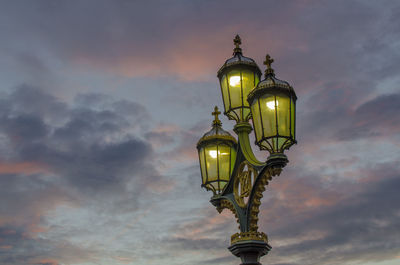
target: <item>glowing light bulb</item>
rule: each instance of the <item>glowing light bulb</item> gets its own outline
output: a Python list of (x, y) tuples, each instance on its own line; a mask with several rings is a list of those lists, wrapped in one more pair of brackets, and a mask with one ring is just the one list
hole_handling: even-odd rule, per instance
[(217, 158), (217, 151), (215, 150), (211, 150), (210, 152), (209, 150), (209, 154), (212, 158), (216, 159), (214, 158)]
[[(272, 110), (276, 109), (275, 108), (275, 101), (270, 101), (266, 103), (267, 107)], [(276, 106), (278, 106), (278, 100), (276, 103)]]
[(229, 78), (229, 82), (230, 86), (237, 86), (239, 85), (241, 80), (240, 76), (232, 76)]

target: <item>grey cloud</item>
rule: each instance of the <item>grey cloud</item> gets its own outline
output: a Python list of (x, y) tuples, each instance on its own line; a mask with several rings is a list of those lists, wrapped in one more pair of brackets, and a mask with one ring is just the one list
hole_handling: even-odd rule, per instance
[(10, 248), (0, 249), (0, 262), (5, 265), (24, 264), (49, 264), (54, 265), (54, 263), (47, 263), (47, 261), (40, 262), (40, 260), (61, 260), (64, 262), (78, 262), (84, 260), (95, 260), (94, 251), (81, 247), (75, 246), (65, 241), (61, 240), (54, 241), (41, 238), (33, 238), (26, 234), (24, 227), (18, 227), (9, 225), (11, 226), (0, 226), (0, 239), (11, 247)]
[(41, 175), (37, 173), (13, 174), (6, 174), (2, 173), (0, 179), (0, 196), (1, 200), (0, 207), (0, 217), (7, 222), (19, 225), (29, 224), (33, 227), (37, 227), (41, 214), (46, 211), (52, 209), (58, 204), (75, 204), (78, 200), (69, 195), (67, 191), (57, 185), (57, 181), (53, 179), (49, 181), (45, 175)]
[(129, 120), (131, 120), (133, 124), (141, 124), (143, 128), (147, 128), (145, 125), (151, 118), (146, 108), (142, 105), (138, 103), (127, 100), (119, 100), (112, 103), (112, 108), (113, 106), (114, 111), (120, 115), (124, 116)]
[(97, 93), (87, 93), (83, 94), (81, 93), (76, 96), (74, 100), (76, 111), (77, 116), (81, 116), (80, 115), (79, 111), (89, 111), (86, 106), (90, 106), (92, 112), (94, 110), (98, 111), (106, 109), (107, 110), (111, 109), (114, 115), (110, 120), (112, 120), (116, 118), (121, 119), (122, 117), (126, 120), (134, 124), (138, 124), (142, 126), (151, 119), (146, 107), (136, 102), (124, 99), (120, 100), (115, 100), (111, 97), (105, 94)]
[(170, 133), (166, 132), (160, 132), (152, 131), (145, 134), (145, 138), (149, 140), (151, 142), (156, 143), (160, 145), (163, 145), (168, 144), (174, 142), (174, 138)]
[(227, 256), (211, 259), (206, 260), (203, 262), (198, 262), (198, 264), (231, 264), (237, 262), (236, 258), (231, 255), (227, 255)]
[(104, 105), (109, 104), (112, 99), (108, 96), (104, 94), (98, 93), (80, 93), (75, 96), (74, 101), (76, 105), (80, 107), (91, 106), (92, 108), (99, 107), (104, 107)]
[[(335, 4), (326, 1), (309, 3), (303, 2), (292, 4), (285, 2), (274, 2), (274, 12), (270, 13), (267, 19), (262, 19), (270, 4), (264, 1), (258, 1), (244, 8), (237, 0), (235, 5), (231, 2), (200, 2), (174, 1), (168, 4), (161, 1), (154, 3), (146, 3), (95, 1), (88, 1), (76, 3), (60, 2), (56, 4), (45, 1), (37, 1), (28, 3), (15, 2), (4, 5), (4, 13), (20, 13), (19, 19), (5, 15), (3, 24), (12, 24), (14, 31), (6, 31), (10, 39), (29, 38), (31, 46), (47, 47), (53, 55), (60, 56), (65, 60), (92, 61), (94, 66), (107, 67), (128, 56), (134, 55), (146, 65), (150, 59), (164, 57), (170, 61), (170, 49), (185, 43), (183, 36), (205, 36), (208, 40), (193, 48), (194, 53), (203, 45), (218, 46), (221, 40), (217, 37), (242, 31), (245, 35), (249, 28), (260, 33), (250, 41), (260, 50), (275, 49), (273, 41), (282, 40), (285, 44), (281, 67), (285, 69), (291, 69), (296, 80), (301, 83), (314, 78), (327, 77), (332, 78), (332, 71), (338, 75), (345, 74), (359, 65), (360, 46), (379, 41), (388, 41), (386, 37), (387, 33), (393, 31), (398, 23), (393, 23), (396, 12), (394, 7), (389, 19), (381, 19), (384, 15), (377, 6), (357, 1), (341, 1)], [(300, 47), (304, 45), (306, 49), (298, 49), (293, 40), (296, 36), (300, 42)], [(305, 74), (304, 67), (312, 66)], [(232, 20), (232, 14), (241, 14)], [(378, 36), (375, 40), (367, 36)], [(14, 34), (21, 31), (27, 34)], [(391, 6), (397, 6), (392, 1)], [(230, 21), (229, 26), (224, 21)]]
[(359, 106), (355, 112), (356, 118), (362, 119), (363, 122), (369, 121), (377, 126), (382, 125), (386, 125), (399, 123), (399, 119), (397, 114), (400, 110), (400, 94), (392, 94), (388, 95), (381, 95)]
[[(328, 206), (321, 206), (310, 210), (304, 214), (294, 213), (279, 216), (283, 221), (273, 220), (271, 216), (262, 218), (270, 238), (270, 242), (273, 246), (274, 241), (284, 240), (291, 243), (273, 248), (271, 254), (272, 264), (278, 264), (286, 261), (285, 257), (296, 257), (296, 264), (345, 264), (353, 262), (359, 262), (376, 261), (395, 258), (399, 250), (400, 210), (398, 203), (400, 197), (398, 190), (400, 183), (400, 169), (393, 164), (383, 165), (374, 168), (371, 174), (375, 179), (367, 182), (340, 184), (335, 189), (343, 189), (337, 196), (345, 196), (332, 205)], [(274, 199), (267, 201), (265, 208), (271, 207), (271, 205), (285, 205), (284, 199)], [(313, 184), (315, 177), (303, 177), (299, 181)], [(397, 170), (384, 170), (393, 167)], [(286, 198), (290, 194), (286, 194), (281, 198)], [(271, 226), (268, 221), (276, 223)], [(317, 234), (317, 239), (311, 236)]]
[[(343, 128), (336, 132), (337, 139), (342, 140), (351, 140), (374, 136), (389, 135), (394, 135), (400, 131), (400, 116), (398, 115), (400, 112), (400, 94), (392, 94), (390, 95), (381, 95), (363, 104), (356, 109), (352, 115), (348, 115), (349, 120), (347, 128)], [(342, 121), (347, 118), (342, 117), (340, 120)]]
[(191, 250), (207, 250), (218, 249), (222, 249), (226, 248), (226, 246), (224, 240), (218, 239), (196, 239), (180, 238), (176, 238), (174, 239), (166, 241), (170, 244), (176, 244), (179, 248)]
[(54, 133), (54, 137), (60, 141), (83, 140), (89, 141), (101, 138), (106, 134), (118, 133), (120, 129), (128, 127), (130, 124), (121, 116), (110, 110), (93, 110), (86, 108), (75, 109), (70, 112), (70, 117), (64, 126), (61, 126), (55, 129)]
[(46, 121), (56, 122), (64, 119), (67, 114), (67, 107), (66, 103), (62, 102), (50, 94), (44, 91), (37, 87), (26, 84), (23, 84), (13, 89), (10, 94), (8, 99), (4, 100), (5, 106), (3, 110), (10, 114), (16, 115), (21, 114), (25, 114), (34, 115), (43, 119)]
[(40, 139), (47, 135), (48, 129), (46, 125), (41, 118), (31, 115), (27, 114), (23, 114), (15, 117), (4, 117), (0, 118), (0, 123), (2, 124), (0, 129), (8, 135), (10, 140), (15, 141), (33, 141), (37, 139)]
[[(385, 94), (379, 95), (361, 104), (356, 108), (352, 110), (352, 105), (347, 102), (340, 102), (340, 98), (344, 99), (344, 96), (332, 97), (332, 104), (325, 103), (324, 107), (308, 110), (306, 113), (299, 113), (298, 118), (298, 135), (302, 142), (314, 142), (316, 138), (323, 139), (332, 139), (342, 141), (351, 141), (366, 138), (387, 136), (391, 137), (397, 134), (400, 130), (400, 121), (398, 113), (400, 113), (400, 94)], [(306, 103), (308, 105), (319, 99), (315, 98)]]
[[(15, 174), (0, 173), (0, 215), (3, 227), (12, 225), (21, 234), (31, 233), (35, 234), (34, 230), (42, 226), (46, 227), (46, 214), (61, 205), (87, 206), (105, 211), (111, 216), (122, 211), (135, 211), (138, 207), (137, 200), (149, 184), (160, 180), (161, 176), (153, 166), (153, 151), (149, 143), (143, 140), (134, 128), (137, 124), (145, 123), (139, 115), (149, 115), (144, 107), (137, 103), (125, 101), (117, 111), (114, 106), (115, 100), (109, 99), (110, 103), (100, 106), (67, 104), (37, 88), (24, 85), (17, 88), (1, 100), (6, 104), (1, 109), (0, 135), (4, 145), (1, 151), (3, 164), (9, 164)], [(88, 261), (93, 249), (80, 250), (79, 246), (75, 246), (61, 240), (46, 240), (32, 236), (28, 238), (7, 238), (7, 242), (14, 245), (0, 257), (1, 264), (25, 264), (40, 258), (52, 258), (66, 262), (74, 257)], [(91, 95), (85, 95), (85, 103), (94, 102), (101, 96), (91, 100)], [(132, 125), (132, 120), (136, 120), (136, 125)], [(131, 118), (125, 118), (129, 114)]]
[(117, 143), (105, 144), (94, 144), (86, 146), (81, 142), (65, 147), (69, 150), (60, 150), (55, 147), (44, 144), (37, 143), (27, 144), (21, 148), (20, 158), (26, 161), (36, 161), (48, 165), (55, 173), (63, 176), (63, 180), (65, 180), (78, 189), (96, 191), (112, 189), (116, 184), (119, 188), (130, 177), (134, 176), (139, 172), (138, 168), (145, 168), (145, 161), (150, 157), (151, 149), (147, 144), (135, 139), (128, 139)]
[[(81, 251), (79, 247), (73, 246), (66, 242), (48, 240), (36, 237), (36, 234), (44, 227), (45, 223), (43, 216), (47, 211), (53, 210), (57, 206), (65, 204), (74, 205), (78, 200), (70, 195), (53, 181), (49, 181), (46, 177), (38, 174), (27, 175), (13, 174), (0, 174), (0, 218), (2, 221), (0, 225), (0, 245), (4, 247), (0, 249), (0, 263), (5, 265), (24, 264), (30, 264), (36, 260), (43, 258), (55, 257), (59, 257), (63, 255), (74, 257), (75, 254), (86, 256), (85, 251)], [(65, 248), (60, 246), (64, 244)]]
[[(71, 184), (77, 187), (93, 189), (111, 187), (115, 184), (122, 184), (128, 177), (136, 174), (138, 169), (145, 167), (146, 161), (152, 154), (152, 150), (149, 144), (129, 133), (130, 122), (121, 114), (112, 109), (91, 109), (90, 105), (78, 108), (69, 108), (64, 104), (59, 102), (53, 97), (37, 89), (24, 86), (19, 88), (10, 95), (8, 104), (11, 106), (7, 113), (3, 113), (3, 121), (0, 126), (9, 139), (18, 138), (14, 148), (18, 151), (17, 158), (23, 161), (36, 162), (48, 166), (53, 173), (62, 175)], [(58, 120), (65, 120), (65, 124), (57, 125), (47, 123), (44, 117), (54, 110), (58, 110), (60, 106), (63, 106)], [(145, 112), (144, 108), (136, 103), (132, 103), (139, 110), (136, 114), (131, 108), (130, 115), (141, 115)], [(41, 108), (45, 104), (49, 108)], [(125, 129), (127, 133), (120, 133)], [(86, 99), (91, 97), (87, 94)], [(27, 96), (31, 97), (29, 102)]]
[[(260, 229), (268, 234), (272, 250), (261, 262), (265, 264), (281, 265), (286, 264), (294, 265), (299, 264), (324, 264), (328, 265), (361, 263), (394, 259), (398, 254), (400, 242), (400, 214), (398, 186), (400, 188), (400, 169), (395, 162), (373, 165), (368, 169), (368, 175), (358, 182), (343, 180), (332, 182), (326, 182), (319, 176), (308, 172), (306, 168), (289, 169), (280, 176), (272, 181), (265, 192), (259, 221)], [(210, 250), (225, 249), (229, 243), (222, 240), (225, 236), (236, 232), (236, 227), (232, 228), (228, 223), (221, 223), (213, 226), (211, 230), (203, 231), (207, 237), (201, 240), (190, 237), (181, 237), (167, 242), (173, 245), (190, 250)], [(185, 227), (179, 226), (178, 231), (194, 228), (201, 228), (209, 219), (218, 214), (209, 204), (204, 219)], [(334, 201), (310, 207), (306, 205), (306, 199), (314, 198), (327, 202)], [(220, 260), (210, 259), (204, 263), (222, 263), (231, 264), (229, 256)], [(234, 222), (233, 216), (229, 222)]]

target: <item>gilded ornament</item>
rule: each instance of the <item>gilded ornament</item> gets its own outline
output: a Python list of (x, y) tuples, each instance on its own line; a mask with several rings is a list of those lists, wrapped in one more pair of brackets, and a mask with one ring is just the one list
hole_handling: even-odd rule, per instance
[(249, 162), (245, 161), (243, 161), (239, 167), (237, 174), (237, 177), (235, 178), (234, 187), (234, 196), (236, 201), (239, 206), (243, 208), (246, 207), (247, 201), (245, 201), (250, 195), (251, 189), (253, 185), (254, 179), (257, 174), (257, 170), (253, 167), (251, 166)]
[(249, 228), (251, 232), (256, 232), (258, 229), (258, 221), (259, 207), (261, 204), (261, 198), (263, 197), (263, 193), (265, 190), (265, 186), (268, 185), (269, 181), (271, 180), (273, 176), (279, 176), (282, 170), (282, 168), (268, 168), (260, 178), (257, 183), (255, 183), (256, 186), (254, 187), (255, 191), (249, 214)]
[[(223, 198), (220, 202), (219, 206), (217, 207), (217, 211), (220, 213), (222, 213), (223, 209), (229, 209), (235, 216), (237, 223), (239, 223), (239, 220), (237, 212), (233, 204), (233, 203), (228, 200), (224, 199)], [(239, 228), (240, 230), (240, 225)]]
[(250, 231), (252, 232), (244, 232), (236, 233), (231, 236), (231, 244), (233, 244), (242, 241), (254, 240), (257, 241), (262, 241), (266, 243), (268, 243), (268, 238), (266, 234), (262, 232), (254, 232)]

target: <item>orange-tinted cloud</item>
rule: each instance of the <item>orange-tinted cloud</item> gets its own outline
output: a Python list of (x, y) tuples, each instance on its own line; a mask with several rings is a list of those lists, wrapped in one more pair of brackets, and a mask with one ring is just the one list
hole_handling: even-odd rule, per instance
[(179, 230), (174, 235), (174, 237), (181, 238), (194, 238), (198, 239), (207, 238), (214, 234), (215, 236), (215, 231), (217, 227), (225, 227), (230, 224), (231, 225), (235, 225), (235, 218), (229, 210), (225, 210), (220, 214), (214, 209), (210, 206), (200, 211), (203, 213), (202, 217), (195, 222), (190, 222), (179, 225)]
[(27, 175), (40, 173), (44, 173), (48, 172), (48, 167), (38, 163), (34, 162), (0, 162), (0, 174), (25, 174)]
[(118, 263), (127, 264), (129, 264), (133, 262), (134, 261), (133, 258), (118, 256), (114, 257), (115, 261), (116, 259)]
[(10, 245), (0, 245), (0, 249), (9, 250), (7, 249), (11, 249), (14, 247)]
[(35, 265), (58, 265), (60, 264), (57, 260), (53, 259), (40, 259), (32, 261), (31, 260), (30, 264)]

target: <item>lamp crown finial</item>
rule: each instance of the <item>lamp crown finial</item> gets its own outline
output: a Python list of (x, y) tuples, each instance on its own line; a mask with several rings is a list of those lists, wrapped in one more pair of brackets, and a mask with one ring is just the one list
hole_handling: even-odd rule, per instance
[(268, 54), (267, 53), (265, 61), (263, 62), (267, 67), (267, 69), (265, 71), (265, 76), (267, 77), (269, 75), (274, 75), (274, 71), (271, 66), (271, 65), (274, 61), (274, 59)]
[(222, 113), (219, 111), (217, 106), (215, 106), (214, 111), (213, 113), (212, 111), (212, 115), (215, 117), (213, 122), (213, 126), (221, 126), (222, 124), (218, 117), (219, 113), (220, 114)]
[(240, 46), (242, 43), (241, 44), (241, 39), (239, 35), (237, 34), (234, 39), (233, 41), (235, 46), (234, 50), (234, 54), (240, 53), (242, 52), (242, 48), (241, 50)]

